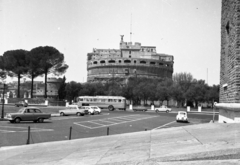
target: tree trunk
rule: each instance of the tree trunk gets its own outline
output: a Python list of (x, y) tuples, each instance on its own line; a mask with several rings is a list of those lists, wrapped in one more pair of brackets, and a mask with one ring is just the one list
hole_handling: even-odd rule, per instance
[[(32, 75), (32, 80), (31, 80), (31, 98), (33, 98), (33, 84), (34, 84), (34, 76)], [(37, 90), (37, 89), (36, 90)], [(36, 91), (37, 92), (37, 91)]]
[(18, 91), (17, 98), (20, 98), (20, 82), (21, 76), (22, 75), (18, 74)]
[(45, 74), (45, 84), (44, 97), (46, 100), (47, 96), (47, 71)]

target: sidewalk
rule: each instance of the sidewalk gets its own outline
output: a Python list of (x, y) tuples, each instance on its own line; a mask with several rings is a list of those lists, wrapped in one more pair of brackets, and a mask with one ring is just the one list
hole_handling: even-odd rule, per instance
[(164, 164), (168, 165), (203, 164), (213, 165), (222, 164), (240, 164), (240, 124), (230, 124), (208, 123), (207, 124), (191, 125), (183, 127), (179, 127), (156, 130), (140, 132), (90, 138), (80, 139), (67, 141), (53, 142), (11, 147), (4, 147), (0, 148), (0, 165), (6, 165), (16, 164), (51, 165), (103, 165), (107, 164), (126, 165), (157, 165)]

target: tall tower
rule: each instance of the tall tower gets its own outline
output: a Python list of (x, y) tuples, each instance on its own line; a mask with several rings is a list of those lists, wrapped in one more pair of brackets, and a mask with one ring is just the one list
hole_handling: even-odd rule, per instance
[(240, 0), (222, 0), (221, 26), (221, 44), (220, 79), (220, 103), (215, 106), (219, 108), (219, 122), (221, 123), (225, 122), (229, 123), (234, 122), (240, 122), (240, 23), (239, 25), (240, 19)]
[(222, 7), (221, 30), (221, 52), (220, 85), (220, 102), (225, 103), (240, 103), (240, 24), (239, 26), (240, 18), (240, 1), (238, 0), (223, 0), (222, 3)]

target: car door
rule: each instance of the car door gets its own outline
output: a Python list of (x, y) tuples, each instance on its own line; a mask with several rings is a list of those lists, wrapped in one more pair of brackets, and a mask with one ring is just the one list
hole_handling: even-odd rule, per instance
[(28, 108), (26, 108), (22, 117), (22, 120), (25, 121), (29, 121), (33, 120), (34, 116), (32, 109)]
[(34, 120), (38, 120), (39, 118), (43, 117), (42, 112), (38, 109), (34, 109)]

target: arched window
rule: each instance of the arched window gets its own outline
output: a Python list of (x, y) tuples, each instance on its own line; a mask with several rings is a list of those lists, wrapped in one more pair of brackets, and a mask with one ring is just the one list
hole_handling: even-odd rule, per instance
[(140, 64), (146, 64), (146, 61), (140, 61)]
[(155, 62), (150, 62), (151, 65), (155, 65)]
[(119, 60), (119, 63), (121, 63), (121, 60)]
[(97, 64), (99, 62), (95, 61), (94, 60), (93, 64)]
[(108, 63), (115, 63), (115, 60), (109, 60)]
[(99, 62), (102, 64), (106, 62), (103, 60)]
[(131, 63), (131, 61), (129, 60), (124, 60), (124, 63)]

